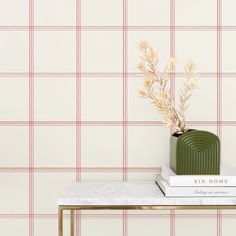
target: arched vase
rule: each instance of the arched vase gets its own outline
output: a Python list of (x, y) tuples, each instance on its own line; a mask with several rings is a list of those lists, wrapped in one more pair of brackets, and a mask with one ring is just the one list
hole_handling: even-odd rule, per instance
[(171, 135), (170, 140), (170, 168), (178, 175), (220, 175), (220, 141), (218, 137), (214, 134), (210, 132), (206, 131), (196, 130), (190, 130), (183, 134), (179, 135), (175, 133)]

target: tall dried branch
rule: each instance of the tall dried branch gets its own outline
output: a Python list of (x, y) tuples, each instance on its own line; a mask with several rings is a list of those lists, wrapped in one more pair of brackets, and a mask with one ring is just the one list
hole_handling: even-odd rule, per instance
[(185, 116), (185, 112), (187, 108), (189, 98), (191, 97), (193, 89), (197, 88), (197, 80), (198, 76), (195, 72), (196, 66), (193, 61), (188, 61), (185, 67), (185, 81), (183, 87), (180, 92), (180, 98), (179, 110), (174, 106), (174, 102), (170, 95), (169, 82), (171, 78), (173, 73), (175, 72), (176, 60), (175, 58), (170, 58), (167, 62), (162, 73), (158, 68), (159, 55), (148, 42), (142, 41), (139, 45), (139, 49), (141, 53), (141, 60), (138, 66), (139, 71), (143, 74), (144, 82), (144, 90), (140, 91), (139, 92), (141, 96), (149, 99), (155, 106), (163, 116), (165, 125), (172, 128), (175, 132), (180, 133), (184, 133), (188, 131), (186, 124)]

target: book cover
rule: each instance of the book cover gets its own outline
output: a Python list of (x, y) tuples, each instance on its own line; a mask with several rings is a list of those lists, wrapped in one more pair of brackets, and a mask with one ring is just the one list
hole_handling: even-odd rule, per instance
[(197, 187), (199, 186), (193, 187), (175, 187), (169, 186), (167, 182), (159, 175), (158, 174), (156, 181), (156, 183), (162, 191), (166, 197), (235, 197), (236, 195), (236, 187)]
[(221, 174), (219, 175), (176, 175), (169, 167), (165, 166), (163, 166), (161, 170), (161, 174), (160, 174), (165, 181), (171, 186), (223, 186), (236, 186), (236, 169), (224, 166), (221, 169)]

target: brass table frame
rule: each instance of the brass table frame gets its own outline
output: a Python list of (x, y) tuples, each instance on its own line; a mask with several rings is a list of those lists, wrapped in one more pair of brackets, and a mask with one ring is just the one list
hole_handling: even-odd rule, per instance
[(69, 210), (70, 212), (70, 236), (74, 236), (74, 211), (77, 210), (231, 210), (236, 209), (236, 205), (59, 205), (58, 208), (58, 236), (63, 236), (63, 211), (65, 210)]

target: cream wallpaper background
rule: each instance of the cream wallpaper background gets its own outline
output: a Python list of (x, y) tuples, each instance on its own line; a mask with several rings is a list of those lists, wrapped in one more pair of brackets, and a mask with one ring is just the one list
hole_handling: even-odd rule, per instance
[[(0, 235), (9, 236), (28, 236), (57, 235), (57, 197), (67, 185), (76, 180), (152, 180), (162, 164), (168, 164), (168, 148), (169, 130), (162, 126), (161, 117), (148, 102), (139, 98), (137, 92), (143, 85), (136, 67), (139, 58), (136, 44), (142, 39), (146, 39), (159, 50), (163, 64), (169, 56), (177, 56), (178, 64), (175, 78), (172, 82), (172, 96), (177, 98), (182, 81), (183, 64), (191, 57), (197, 61), (201, 88), (194, 93), (187, 115), (189, 125), (194, 128), (209, 130), (219, 135), (222, 142), (222, 162), (236, 167), (234, 136), (236, 131), (236, 79), (236, 45), (236, 4), (234, 0), (11, 0), (5, 1), (1, 0), (0, 9), (0, 175)], [(178, 236), (232, 236), (236, 221), (236, 211), (168, 211), (88, 212), (77, 213), (77, 236), (107, 235), (120, 236), (141, 236), (145, 235)]]

